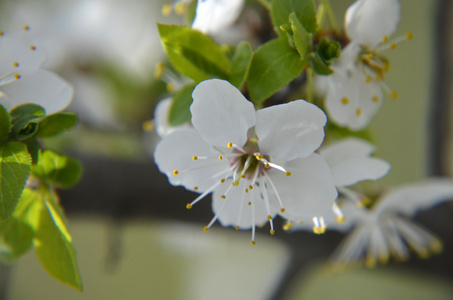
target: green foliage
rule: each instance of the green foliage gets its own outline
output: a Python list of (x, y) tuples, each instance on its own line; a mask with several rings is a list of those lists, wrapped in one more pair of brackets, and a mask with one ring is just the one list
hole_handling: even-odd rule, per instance
[(20, 140), (28, 138), (35, 134), (38, 128), (36, 122), (30, 122), (45, 116), (45, 110), (41, 106), (33, 104), (26, 104), (15, 107), (10, 113), (12, 120), (12, 139)]
[(306, 64), (297, 51), (289, 45), (285, 37), (272, 40), (258, 48), (253, 56), (247, 79), (250, 95), (253, 101), (258, 103), (263, 101), (282, 88), (292, 80), (301, 74)]
[(39, 128), (36, 134), (37, 137), (43, 138), (56, 136), (61, 134), (66, 131), (73, 129), (76, 125), (78, 121), (77, 116), (73, 113), (62, 112), (64, 113), (59, 113), (48, 116), (42, 120), (39, 124)]
[(23, 143), (15, 142), (10, 142), (0, 146), (0, 221), (6, 220), (13, 212), (17, 204), (29, 175), (30, 175), (31, 159), (26, 147)]
[(234, 52), (232, 60), (232, 72), (229, 78), (229, 82), (233, 85), (239, 89), (242, 87), (245, 82), (250, 65), (253, 53), (253, 49), (249, 43), (244, 41), (238, 44)]
[(11, 120), (10, 116), (3, 106), (1, 104), (0, 106), (0, 145), (4, 143), (8, 138), (8, 136), (12, 128)]
[(172, 98), (172, 102), (169, 113), (169, 124), (172, 126), (176, 126), (181, 125), (185, 123), (190, 122), (191, 119), (190, 106), (193, 100), (192, 97), (192, 93), (195, 87), (195, 84), (188, 84), (175, 93)]
[(328, 75), (333, 72), (330, 68), (331, 62), (340, 56), (341, 49), (341, 45), (336, 41), (331, 41), (327, 39), (322, 39), (320, 42), (316, 51), (310, 54), (310, 61), (311, 65), (316, 73), (322, 75)]
[(344, 127), (340, 127), (329, 121), (324, 128), (325, 132), (325, 137), (324, 142), (328, 142), (327, 143), (346, 138), (351, 137), (356, 137), (370, 142), (374, 144), (375, 141), (371, 132), (368, 128), (358, 131), (353, 131), (349, 129)]
[(307, 32), (312, 33), (316, 33), (318, 26), (316, 16), (316, 6), (314, 0), (272, 0), (271, 11), (271, 16), (273, 23), (277, 30), (280, 35), (282, 35), (284, 31), (280, 30), (281, 25), (285, 28), (290, 28), (291, 25), (289, 19), (289, 15), (294, 12), (297, 18)]
[(231, 72), (231, 64), (220, 45), (219, 45), (210, 38), (197, 30), (182, 26), (158, 24), (158, 28), (163, 46), (173, 66), (181, 73), (197, 82), (212, 78), (216, 78), (227, 79)]
[(68, 188), (77, 183), (81, 176), (82, 172), (82, 166), (77, 160), (66, 156), (60, 155), (50, 150), (44, 150), (39, 153), (39, 159), (38, 164), (33, 166), (31, 171), (32, 175), (40, 179), (49, 185), (55, 185), (62, 188)]
[(296, 48), (305, 64), (306, 64), (308, 60), (307, 56), (311, 49), (312, 39), (312, 34), (308, 33), (303, 26), (296, 17), (295, 13), (291, 13), (289, 17), (293, 34), (292, 36), (292, 40)]

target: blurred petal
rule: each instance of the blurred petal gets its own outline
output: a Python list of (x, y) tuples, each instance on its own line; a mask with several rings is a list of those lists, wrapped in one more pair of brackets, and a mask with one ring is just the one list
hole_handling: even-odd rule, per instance
[(162, 138), (176, 130), (183, 128), (188, 128), (190, 127), (189, 123), (174, 127), (169, 124), (168, 118), (171, 105), (171, 98), (167, 98), (160, 101), (156, 106), (154, 113), (154, 119), (155, 129), (158, 135)]
[(234, 23), (240, 14), (244, 5), (244, 0), (198, 0), (195, 18), (192, 25), (192, 28), (197, 29), (205, 33), (211, 34), (209, 33), (215, 34), (219, 32)]
[(192, 123), (205, 141), (211, 145), (218, 146), (226, 146), (230, 142), (241, 147), (247, 142), (247, 130), (255, 125), (255, 110), (253, 104), (244, 97), (239, 90), (226, 81), (217, 79), (210, 79), (202, 82), (196, 86), (192, 95), (194, 100), (190, 108), (192, 115)]
[(387, 162), (381, 159), (373, 158), (363, 157), (359, 158), (353, 159), (336, 164), (332, 169), (332, 175), (336, 186), (341, 187), (349, 186), (365, 180), (375, 180), (380, 178), (384, 176), (390, 171), (391, 165)]
[(326, 117), (323, 111), (316, 106), (303, 100), (297, 100), (289, 103), (274, 106), (262, 109), (257, 111), (257, 118), (255, 131), (258, 137), (258, 142), (261, 153), (288, 161), (296, 158), (308, 156), (316, 150), (321, 144), (324, 138), (324, 126), (326, 122)]

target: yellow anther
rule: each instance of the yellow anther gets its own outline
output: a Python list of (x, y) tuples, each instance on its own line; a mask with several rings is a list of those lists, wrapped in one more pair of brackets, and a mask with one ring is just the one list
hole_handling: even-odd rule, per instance
[(198, 159), (198, 157), (196, 156), (194, 156), (192, 157), (193, 161), (199, 160)]
[(19, 65), (19, 63), (18, 62), (14, 62), (13, 65), (14, 67), (18, 67)]
[(405, 35), (407, 40), (412, 40), (413, 38), (413, 33), (411, 32), (407, 32)]
[(275, 233), (275, 230), (272, 230), (271, 228), (270, 233), (272, 235), (276, 234)]
[(172, 12), (172, 8), (170, 4), (169, 3), (165, 3), (162, 8), (161, 12), (163, 16), (169, 16)]
[(268, 220), (272, 220), (273, 219), (271, 215), (270, 214), (267, 218)]
[(223, 178), (219, 181), (222, 183), (226, 182), (225, 181), (225, 179)]
[(371, 76), (366, 76), (366, 80), (365, 78), (366, 83), (370, 83), (371, 81)]
[(372, 100), (374, 101), (372, 102), (377, 102), (375, 103), (379, 102), (379, 97), (377, 96), (373, 96)]
[(219, 155), (218, 158), (221, 162), (223, 160), (223, 156), (221, 155)]
[(172, 92), (176, 89), (175, 88), (174, 84), (170, 82), (170, 84), (169, 82), (166, 86), (167, 91), (170, 92)]
[(357, 107), (356, 112), (357, 117), (359, 117), (362, 113), (362, 111), (359, 107), (358, 109)]
[(386, 35), (385, 35), (383, 39), (382, 43), (387, 43), (389, 37)]
[(226, 199), (226, 196), (224, 195), (219, 196), (223, 199)]
[(175, 12), (177, 15), (181, 15), (185, 14), (186, 10), (186, 6), (183, 2), (179, 2), (181, 3), (176, 4), (174, 8)]
[(205, 232), (209, 231), (209, 228), (206, 226), (205, 225), (203, 229)]
[(369, 205), (373, 202), (372, 201), (370, 198), (366, 197), (365, 197), (359, 202), (357, 202), (357, 206), (360, 207), (364, 207)]
[(366, 267), (371, 268), (377, 267), (376, 266), (377, 263), (376, 260), (373, 256), (368, 255), (365, 259), (365, 263), (364, 261)]
[(299, 220), (295, 222), (298, 224), (301, 225), (305, 222)]
[(186, 209), (191, 209), (192, 207), (192, 206), (189, 202), (186, 206)]
[(30, 28), (30, 26), (28, 25), (24, 25), (23, 28), (23, 30), (29, 30)]
[(22, 77), (18, 74), (16, 74), (14, 75), (15, 79), (19, 79)]
[(253, 190), (253, 186), (251, 185), (249, 185), (249, 190)]
[(264, 156), (262, 155), (257, 155), (254, 157), (258, 160), (260, 160), (264, 158)]
[(286, 172), (285, 175), (287, 176), (291, 176), (291, 172)]
[(165, 65), (161, 62), (160, 62), (156, 64), (154, 73), (154, 77), (157, 79), (161, 79), (163, 75), (165, 69)]
[(196, 186), (193, 188), (196, 192), (198, 190), (198, 186)]
[(340, 223), (344, 223), (346, 220), (347, 219), (343, 216), (337, 216), (336, 218), (336, 222), (342, 224)]
[(255, 241), (251, 241), (251, 243), (253, 246), (257, 244), (256, 243)]
[(30, 46), (30, 50), (34, 50), (32, 51), (36, 50), (36, 46), (32, 45)]
[(390, 97), (393, 99), (397, 99), (399, 96), (397, 92), (393, 91), (390, 93)]
[(270, 168), (270, 164), (268, 163), (267, 162), (264, 166), (266, 167), (264, 168)]
[(4, 34), (4, 32), (2, 31), (0, 31), (0, 36), (3, 36)]
[(343, 97), (341, 100), (341, 101), (343, 105), (347, 105), (349, 103), (349, 99), (347, 97)]
[(389, 260), (389, 256), (388, 253), (382, 252), (378, 254), (378, 259), (379, 263), (383, 264), (387, 264)]
[(245, 191), (245, 193), (248, 193), (249, 190), (246, 188)]
[(283, 230), (287, 231), (291, 229), (293, 225), (293, 223), (289, 221), (287, 222), (283, 225)]
[(390, 49), (394, 49), (398, 46), (397, 45), (396, 43), (392, 43), (391, 45), (390, 43)]
[(326, 226), (320, 227), (318, 227), (314, 226), (313, 228), (313, 232), (316, 234), (324, 234), (326, 232), (327, 228)]
[(142, 129), (146, 132), (152, 132), (154, 129), (154, 122), (151, 120), (149, 120), (142, 123)]
[(174, 170), (173, 172), (173, 176), (174, 174), (175, 176), (179, 174), (178, 170)]
[(236, 187), (239, 185), (239, 181), (237, 180), (238, 181), (235, 181), (231, 184)]
[(251, 206), (253, 204), (250, 202), (248, 202), (248, 206)]
[(282, 214), (283, 213), (286, 211), (285, 208), (281, 208), (280, 210)]
[(430, 249), (433, 254), (438, 254), (442, 252), (443, 248), (443, 244), (441, 240), (440, 239), (436, 239), (430, 246)]
[(227, 145), (228, 148), (232, 148), (233, 146), (233, 145), (230, 141)]
[(236, 230), (240, 230), (240, 227), (238, 226), (235, 227)]

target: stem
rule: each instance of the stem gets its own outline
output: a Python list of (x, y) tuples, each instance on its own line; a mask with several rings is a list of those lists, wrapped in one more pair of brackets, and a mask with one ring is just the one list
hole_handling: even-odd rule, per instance
[(329, 0), (323, 0), (323, 3), (325, 7), (329, 21), (333, 29), (337, 32), (339, 31), (338, 23), (337, 22), (334, 14)]
[(308, 67), (307, 72), (308, 89), (308, 93), (307, 100), (309, 103), (313, 103), (314, 99), (314, 86), (313, 69)]

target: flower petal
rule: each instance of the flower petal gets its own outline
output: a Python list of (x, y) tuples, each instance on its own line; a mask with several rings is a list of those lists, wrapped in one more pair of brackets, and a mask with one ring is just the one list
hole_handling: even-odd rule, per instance
[[(214, 153), (212, 147), (203, 140), (196, 130), (192, 129), (180, 129), (164, 137), (158, 144), (154, 153), (154, 159), (160, 171), (166, 174), (171, 184), (176, 185), (182, 185), (187, 189), (199, 192), (206, 191), (220, 180), (218, 174), (229, 169), (229, 163), (225, 160), (221, 161), (217, 159), (216, 153)], [(214, 159), (203, 159), (193, 160), (193, 156), (208, 156)], [(174, 170), (178, 170), (178, 174), (174, 175)]]
[(167, 98), (160, 101), (156, 106), (154, 113), (154, 119), (155, 129), (158, 135), (162, 138), (176, 130), (183, 128), (189, 128), (190, 124), (187, 123), (180, 126), (173, 127), (169, 125), (168, 118), (171, 105), (171, 98)]
[(280, 215), (283, 217), (294, 221), (303, 220), (317, 216), (322, 216), (330, 210), (337, 196), (337, 192), (327, 164), (318, 154), (314, 153), (307, 157), (294, 160), (285, 165), (286, 170), (290, 171), (292, 176), (286, 176), (282, 172), (275, 170), (270, 170), (268, 174), (274, 184), (283, 203), (283, 207), (286, 211)]
[(190, 108), (192, 115), (192, 123), (206, 142), (214, 146), (226, 146), (230, 142), (241, 147), (247, 142), (247, 130), (255, 125), (255, 110), (253, 104), (244, 97), (241, 92), (227, 81), (216, 79), (212, 79), (204, 81), (197, 85), (192, 94), (194, 101)]
[(192, 25), (192, 28), (197, 29), (205, 33), (215, 34), (219, 32), (234, 23), (240, 14), (244, 5), (244, 0), (198, 0), (195, 18)]
[(349, 7), (346, 13), (345, 20), (345, 26), (348, 34), (354, 42), (366, 45), (374, 48), (376, 46), (383, 41), (385, 36), (389, 36), (393, 34), (398, 25), (400, 17), (400, 4), (398, 0), (358, 0)]
[(286, 104), (278, 105), (262, 109), (257, 112), (256, 126), (255, 130), (258, 137), (258, 143), (261, 153), (271, 157), (283, 159), (287, 161), (302, 157), (306, 157), (313, 153), (321, 144), (324, 138), (324, 126), (326, 122), (326, 115), (318, 107), (303, 100), (297, 100)]
[(10, 99), (14, 106), (27, 103), (32, 103), (40, 105), (46, 110), (46, 114), (48, 115), (65, 109), (72, 99), (73, 95), (73, 87), (57, 75), (49, 71), (40, 69), (36, 69), (35, 71), (20, 77), (20, 78), (0, 87), (0, 90)]

